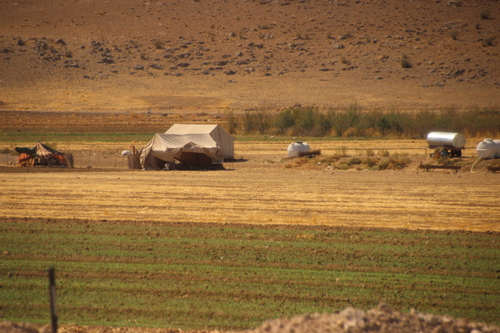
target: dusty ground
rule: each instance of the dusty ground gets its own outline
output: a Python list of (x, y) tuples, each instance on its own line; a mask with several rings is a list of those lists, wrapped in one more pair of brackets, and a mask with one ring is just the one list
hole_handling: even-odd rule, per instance
[[(63, 0), (38, 2), (3, 0), (0, 14), (0, 110), (99, 111), (145, 111), (151, 108), (153, 112), (184, 111), (221, 112), (260, 108), (279, 108), (297, 103), (325, 107), (342, 107), (355, 102), (369, 109), (401, 109), (408, 110), (449, 107), (468, 108), (500, 105), (498, 53), (500, 8), (495, 1), (426, 0), (422, 1), (282, 0), (220, 1), (190, 0), (153, 2), (76, 0), (70, 3)], [(408, 59), (412, 68), (402, 68), (403, 55)]]
[[(498, 231), (499, 208), (496, 203), (500, 182), (497, 174), (486, 172), (472, 173), (466, 168), (457, 173), (446, 170), (424, 171), (418, 168), (418, 159), (424, 160), (422, 147), (419, 154), (406, 157), (412, 162), (402, 170), (356, 171), (364, 165), (355, 165), (347, 170), (337, 169), (343, 165), (338, 161), (323, 161), (325, 154), (314, 159), (286, 160), (286, 144), (280, 143), (250, 142), (237, 144), (237, 161), (224, 163), (226, 170), (216, 171), (133, 171), (112, 168), (100, 169), (82, 167), (78, 169), (2, 167), (0, 175), (2, 190), (0, 197), (0, 212), (3, 216), (24, 217), (35, 216), (51, 218), (63, 210), (68, 217), (98, 220), (168, 221), (277, 224), (344, 225), (421, 229), (488, 231)], [(58, 183), (56, 192), (52, 189), (54, 183)], [(85, 156), (81, 163), (89, 162)], [(101, 157), (101, 165), (106, 158)]]

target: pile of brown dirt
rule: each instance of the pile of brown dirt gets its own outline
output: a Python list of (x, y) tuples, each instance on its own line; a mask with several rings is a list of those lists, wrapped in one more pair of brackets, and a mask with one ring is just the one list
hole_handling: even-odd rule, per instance
[(0, 332), (3, 333), (37, 333), (40, 331), (33, 324), (29, 323), (21, 323), (9, 322), (5, 321), (7, 322), (0, 322)]
[(403, 313), (393, 310), (389, 305), (381, 303), (377, 309), (372, 309), (368, 311), (363, 311), (349, 307), (338, 313), (332, 314), (308, 314), (291, 318), (280, 319), (276, 319), (265, 322), (259, 327), (252, 330), (246, 331), (246, 333), (300, 333), (304, 332), (313, 333), (351, 333), (374, 332), (389, 332), (394, 333), (398, 332), (411, 333), (409, 332), (430, 333), (464, 332), (473, 333), (496, 333), (500, 332), (498, 327), (494, 326), (490, 326), (480, 323), (470, 322), (465, 319), (457, 319), (447, 316), (438, 316), (431, 314), (419, 313), (413, 310), (409, 313)]

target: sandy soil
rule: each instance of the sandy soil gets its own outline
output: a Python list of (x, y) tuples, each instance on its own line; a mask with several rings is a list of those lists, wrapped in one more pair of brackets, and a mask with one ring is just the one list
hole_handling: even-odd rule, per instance
[[(73, 1), (25, 2), (6, 0), (0, 4), (0, 110), (99, 111), (145, 111), (151, 108), (154, 112), (183, 111), (225, 112), (259, 108), (275, 109), (297, 104), (325, 107), (343, 107), (355, 102), (368, 109), (398, 109), (407, 110), (455, 107), (462, 109), (500, 105), (498, 52), (500, 7), (493, 1), (421, 1), (283, 0), (221, 1), (189, 0), (154, 2), (77, 0)], [(403, 56), (410, 62), (410, 68), (402, 68)]]

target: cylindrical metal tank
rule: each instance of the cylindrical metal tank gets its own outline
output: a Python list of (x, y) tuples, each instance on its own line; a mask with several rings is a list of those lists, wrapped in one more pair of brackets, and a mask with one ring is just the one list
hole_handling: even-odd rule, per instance
[(301, 154), (310, 152), (310, 147), (307, 143), (303, 142), (294, 142), (289, 145), (287, 150), (288, 156), (289, 157), (299, 157)]
[(439, 132), (430, 132), (427, 136), (427, 140), (429, 147), (433, 148), (437, 147), (458, 148), (465, 148), (466, 139), (464, 135), (459, 133)]
[(500, 140), (494, 140), (490, 138), (486, 138), (478, 144), (476, 148), (477, 153), (479, 157), (486, 158), (500, 158)]

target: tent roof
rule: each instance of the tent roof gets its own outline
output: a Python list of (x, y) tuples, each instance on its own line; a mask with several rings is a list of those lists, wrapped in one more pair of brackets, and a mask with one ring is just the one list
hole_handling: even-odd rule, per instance
[(221, 151), (225, 159), (234, 159), (234, 138), (218, 124), (173, 124), (165, 133), (165, 135), (191, 136), (190, 140), (195, 143), (209, 148), (214, 143), (209, 144), (206, 142), (212, 142), (212, 139)]
[(21, 147), (15, 147), (16, 152), (21, 153), (25, 153), (29, 155), (37, 155), (35, 154), (41, 155), (54, 154), (58, 154), (62, 155), (64, 154), (60, 152), (47, 146), (40, 142), (37, 142), (35, 146), (33, 148)]
[(164, 133), (167, 134), (208, 134), (210, 133), (220, 125), (212, 124), (201, 124), (203, 125), (195, 124), (174, 124)]

